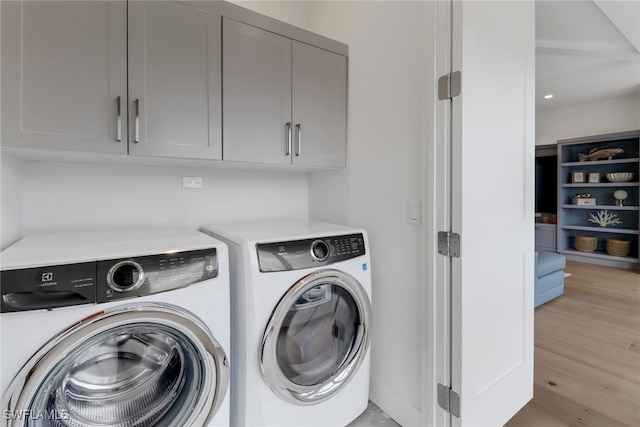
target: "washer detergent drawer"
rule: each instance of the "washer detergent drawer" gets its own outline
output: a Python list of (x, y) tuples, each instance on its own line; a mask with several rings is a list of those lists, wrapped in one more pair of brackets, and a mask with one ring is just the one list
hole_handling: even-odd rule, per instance
[(0, 275), (2, 298), (0, 302), (1, 313), (55, 308), (90, 303), (95, 303), (96, 262), (83, 263), (22, 269), (10, 270), (3, 270)]

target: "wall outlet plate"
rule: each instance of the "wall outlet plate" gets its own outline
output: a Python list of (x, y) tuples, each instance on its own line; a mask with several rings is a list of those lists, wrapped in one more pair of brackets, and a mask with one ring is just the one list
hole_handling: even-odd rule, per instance
[(182, 188), (189, 188), (193, 189), (198, 188), (202, 188), (203, 186), (203, 181), (202, 177), (182, 177)]

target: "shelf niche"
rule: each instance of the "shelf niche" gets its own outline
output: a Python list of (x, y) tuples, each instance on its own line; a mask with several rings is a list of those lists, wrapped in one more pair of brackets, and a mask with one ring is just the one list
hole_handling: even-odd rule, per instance
[[(558, 208), (557, 250), (571, 259), (584, 262), (633, 269), (640, 269), (639, 253), (640, 219), (640, 130), (634, 131), (559, 140), (558, 144), (557, 173), (557, 204)], [(624, 257), (610, 255), (606, 251), (606, 238), (612, 238), (631, 241), (631, 249), (629, 255)], [(607, 210), (611, 213), (615, 213), (623, 223), (615, 226), (602, 227), (589, 221), (589, 214), (595, 214), (602, 210)], [(598, 248), (593, 252), (582, 252), (575, 249), (575, 238), (578, 235), (598, 237)], [(622, 149), (622, 152), (612, 154), (611, 158), (585, 159), (579, 155), (589, 155), (592, 150), (604, 149)], [(613, 172), (632, 172), (634, 176), (629, 182), (609, 182), (606, 175)], [(585, 193), (596, 199), (596, 206), (576, 205), (572, 203), (574, 198)], [(628, 195), (622, 206), (618, 206), (613, 194), (617, 190), (625, 190)], [(584, 182), (575, 182), (581, 178)]]

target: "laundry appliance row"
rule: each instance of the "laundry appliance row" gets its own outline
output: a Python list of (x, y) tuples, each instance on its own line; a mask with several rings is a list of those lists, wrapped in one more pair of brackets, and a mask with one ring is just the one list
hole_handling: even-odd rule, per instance
[(364, 411), (368, 401), (371, 281), (369, 249), (365, 230), (311, 221), (288, 220), (284, 221), (214, 224), (197, 231), (186, 227), (157, 227), (28, 236), (1, 252), (1, 386), (4, 426), (123, 426), (317, 426), (346, 425)]

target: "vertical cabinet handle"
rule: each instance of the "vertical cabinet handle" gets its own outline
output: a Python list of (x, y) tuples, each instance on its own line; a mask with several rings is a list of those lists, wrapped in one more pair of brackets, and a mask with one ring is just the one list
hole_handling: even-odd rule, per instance
[(117, 113), (116, 122), (116, 141), (121, 143), (122, 139), (122, 127), (121, 106), (121, 97), (117, 95), (116, 100), (116, 115)]
[(301, 145), (302, 147), (301, 140), (301, 124), (296, 124), (297, 140), (297, 151), (295, 155), (298, 156), (302, 155), (301, 154)]
[(139, 99), (135, 99), (134, 104), (135, 118), (134, 141), (135, 143), (139, 143)]
[(292, 142), (292, 135), (291, 122), (287, 122), (285, 125), (286, 136), (286, 140), (285, 155), (288, 156), (291, 154)]

